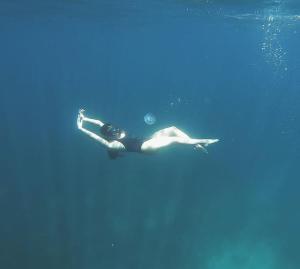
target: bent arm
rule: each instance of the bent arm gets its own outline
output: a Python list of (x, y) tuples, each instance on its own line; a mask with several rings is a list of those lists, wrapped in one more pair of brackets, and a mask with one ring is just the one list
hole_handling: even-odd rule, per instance
[(121, 143), (117, 141), (115, 141), (109, 142), (96, 134), (84, 128), (80, 125), (78, 125), (78, 129), (80, 130), (86, 134), (90, 137), (101, 143), (103, 145), (110, 149), (117, 150), (125, 150), (125, 146)]
[(82, 127), (83, 121), (91, 123), (97, 125), (101, 127), (105, 124), (99, 120), (93, 119), (86, 117), (83, 113), (86, 111), (83, 109), (79, 109), (77, 121), (78, 127), (80, 123)]
[(111, 149), (118, 150), (125, 150), (125, 148), (123, 144), (118, 141), (112, 141), (110, 142), (101, 137), (93, 132), (86, 129), (82, 126), (84, 121), (96, 124), (97, 125), (102, 126), (104, 125), (101, 121), (88, 118), (86, 118), (83, 114), (84, 110), (80, 109), (78, 114), (77, 121), (77, 126), (79, 130), (80, 130), (86, 134), (90, 137), (94, 139), (102, 144), (107, 147)]
[(81, 126), (78, 126), (79, 131), (80, 130), (86, 134), (90, 137), (94, 139), (102, 144), (107, 147), (110, 147), (110, 143), (106, 140), (102, 138), (94, 133), (86, 129)]
[(101, 127), (105, 124), (99, 120), (92, 119), (87, 117), (83, 116), (82, 120), (86, 122), (87, 122), (97, 125)]
[[(84, 110), (80, 109), (78, 114), (77, 121), (77, 125), (78, 129), (85, 133), (86, 134), (90, 137), (94, 139), (102, 144), (107, 147), (110, 147), (110, 143), (106, 140), (94, 133), (82, 127), (84, 119), (89, 119), (85, 121), (88, 121), (92, 119), (90, 119), (86, 118), (83, 114)], [(101, 122), (96, 120), (92, 120), (94, 124), (102, 124)]]

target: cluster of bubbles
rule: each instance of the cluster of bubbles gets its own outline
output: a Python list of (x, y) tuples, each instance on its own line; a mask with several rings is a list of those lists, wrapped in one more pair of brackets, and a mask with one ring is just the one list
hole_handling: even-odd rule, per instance
[(282, 19), (280, 15), (280, 7), (274, 7), (266, 11), (267, 15), (262, 25), (262, 29), (264, 33), (263, 41), (261, 45), (261, 49), (264, 54), (267, 63), (271, 64), (273, 66), (277, 69), (283, 71), (281, 70), (287, 71), (286, 57), (286, 51), (283, 47), (280, 40), (280, 36), (282, 23)]
[[(169, 99), (167, 108), (166, 108), (165, 112), (169, 112), (169, 111), (178, 107), (183, 104), (187, 104), (189, 102), (186, 100), (181, 98), (181, 97), (173, 95), (171, 92), (169, 95)], [(148, 125), (152, 125), (156, 123), (156, 118), (154, 114), (150, 112), (144, 116), (144, 122)]]
[[(295, 14), (291, 14), (286, 7), (288, 1), (276, 0), (268, 1), (269, 5), (263, 9), (253, 13), (237, 14), (225, 15), (225, 17), (233, 19), (258, 21), (263, 34), (262, 40), (260, 44), (260, 48), (262, 52), (266, 62), (272, 66), (276, 71), (280, 72), (284, 72), (288, 70), (287, 55), (287, 50), (282, 42), (283, 38), (282, 33), (289, 27), (296, 25), (300, 20), (300, 15)], [(294, 33), (298, 33), (295, 30)]]
[(177, 95), (170, 92), (169, 95), (168, 107), (166, 108), (166, 112), (168, 112), (174, 109), (182, 108), (190, 103), (190, 100), (183, 96), (184, 97), (181, 97)]
[[(170, 99), (168, 102), (168, 106), (165, 112), (169, 112), (169, 110), (171, 110), (177, 107), (178, 107), (183, 104), (188, 104), (188, 102), (187, 100), (183, 100), (181, 97), (175, 96), (174, 96), (170, 94)], [(144, 122), (148, 125), (152, 125), (156, 123), (156, 118), (154, 114), (150, 112), (148, 112), (144, 117)]]

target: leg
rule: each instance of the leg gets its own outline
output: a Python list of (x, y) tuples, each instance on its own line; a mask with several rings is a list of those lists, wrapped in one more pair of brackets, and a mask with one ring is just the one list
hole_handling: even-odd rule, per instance
[(211, 144), (215, 143), (219, 141), (219, 139), (198, 139), (200, 142), (197, 144), (203, 144), (205, 146), (209, 146), (207, 145)]
[[(197, 146), (204, 148), (199, 144), (203, 143), (203, 139), (196, 139), (173, 136), (172, 137), (166, 136), (161, 136), (157, 137), (154, 137), (146, 141), (142, 144), (142, 150), (146, 152), (151, 152), (170, 145), (173, 144), (180, 144), (195, 145), (199, 145), (201, 146)], [(209, 139), (210, 141), (208, 142), (213, 143), (214, 143), (218, 141), (217, 139)], [(205, 142), (207, 142), (207, 139), (205, 139), (204, 138)]]
[(176, 127), (175, 126), (171, 126), (173, 127), (170, 127), (160, 130), (156, 132), (152, 135), (153, 138), (163, 136), (174, 137), (190, 138), (188, 135)]
[[(187, 139), (188, 142), (190, 138), (191, 139), (188, 135), (176, 127), (174, 126), (172, 126), (158, 131), (153, 134), (152, 138), (172, 137), (179, 137)], [(195, 149), (200, 149), (206, 152), (207, 154), (207, 150), (204, 148), (210, 144), (218, 142), (218, 139), (198, 139), (199, 142), (195, 144)]]

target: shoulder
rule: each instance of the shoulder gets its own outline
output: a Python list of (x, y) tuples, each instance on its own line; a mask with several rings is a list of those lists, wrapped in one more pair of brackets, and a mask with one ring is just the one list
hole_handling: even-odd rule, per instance
[(120, 142), (115, 140), (110, 142), (109, 143), (108, 148), (116, 150), (125, 150), (125, 146)]

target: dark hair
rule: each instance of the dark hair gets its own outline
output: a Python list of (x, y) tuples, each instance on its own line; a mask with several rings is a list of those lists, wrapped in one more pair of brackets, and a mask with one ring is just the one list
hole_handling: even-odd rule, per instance
[(120, 139), (121, 133), (124, 132), (123, 130), (117, 127), (116, 127), (109, 123), (107, 123), (102, 126), (101, 125), (100, 131), (101, 135), (106, 139), (110, 141), (115, 140), (116, 140)]
[(107, 150), (108, 156), (111, 160), (114, 160), (118, 158), (119, 156), (119, 152), (117, 151), (111, 150)]

